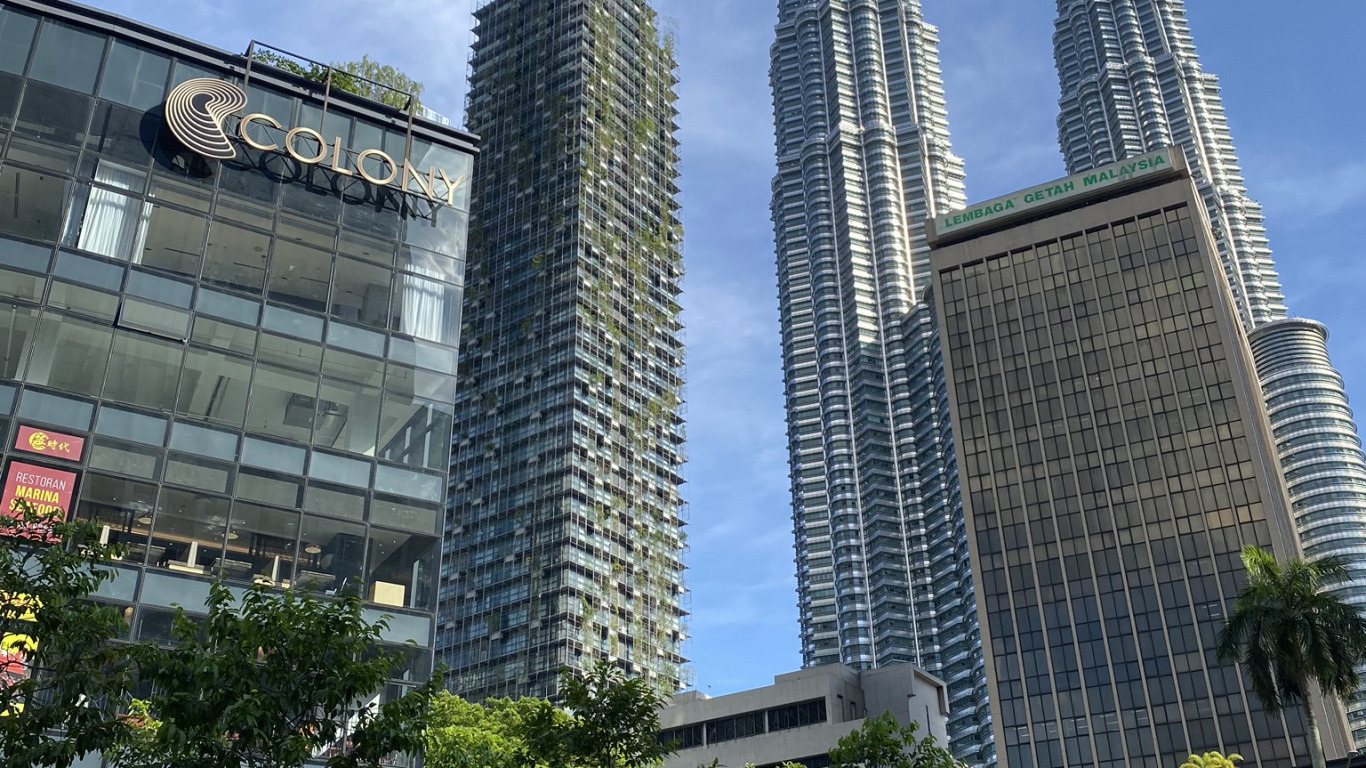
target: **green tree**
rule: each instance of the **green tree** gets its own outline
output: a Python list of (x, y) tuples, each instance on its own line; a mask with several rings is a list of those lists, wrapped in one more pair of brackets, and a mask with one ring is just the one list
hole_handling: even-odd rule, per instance
[(423, 89), (422, 84), (392, 66), (381, 64), (369, 58), (368, 54), (358, 61), (340, 62), (325, 65), (305, 60), (297, 60), (269, 50), (255, 50), (252, 56), (254, 60), (306, 79), (325, 84), (330, 79), (333, 88), (379, 102), (406, 112), (410, 107), (416, 109), (420, 107), (420, 95)]
[(672, 746), (659, 741), (659, 713), (665, 702), (664, 696), (642, 678), (627, 679), (618, 666), (599, 660), (581, 673), (565, 672), (561, 686), (565, 706), (573, 718), (562, 740), (566, 762), (561, 764), (581, 768), (646, 768), (660, 764), (673, 751)]
[(350, 591), (328, 601), (301, 590), (276, 591), (257, 585), (236, 600), (226, 586), (212, 585), (205, 619), (200, 623), (178, 610), (173, 629), (174, 647), (135, 646), (141, 679), (152, 686), (144, 714), (159, 720), (153, 729), (143, 728), (137, 735), (151, 741), (123, 754), (122, 768), (296, 768), (309, 759), (324, 758), (335, 768), (365, 768), (381, 765), (390, 755), (419, 753), (431, 701), (440, 687), (440, 675), (415, 691), (378, 707), (374, 700), (401, 656), (376, 649), (387, 623), (366, 621), (359, 597)]
[(1217, 653), (1222, 662), (1239, 661), (1247, 672), (1250, 686), (1269, 715), (1278, 715), (1285, 707), (1300, 704), (1309, 730), (1311, 761), (1314, 768), (1324, 768), (1323, 748), (1313, 708), (1315, 685), (1326, 695), (1342, 697), (1353, 693), (1359, 686), (1358, 666), (1366, 657), (1366, 620), (1356, 607), (1327, 591), (1328, 586), (1348, 577), (1343, 560), (1332, 556), (1315, 560), (1293, 559), (1282, 565), (1269, 553), (1251, 545), (1241, 551), (1248, 582), (1236, 599), (1231, 613), (1217, 640)]
[(107, 564), (119, 547), (100, 543), (98, 527), (92, 521), (67, 521), (61, 509), (45, 515), (20, 498), (8, 512), (0, 514), (0, 655), (0, 764), (65, 768), (77, 758), (120, 740), (127, 729), (114, 707), (130, 687), (130, 667), (123, 647), (113, 642), (126, 627), (118, 610), (88, 601), (101, 585), (115, 576)]
[(829, 752), (832, 768), (960, 768), (961, 764), (956, 761), (947, 749), (937, 746), (932, 735), (918, 739), (919, 724), (915, 722), (900, 726), (892, 713), (888, 712), (879, 717), (868, 720), (863, 726), (839, 740), (837, 746)]
[(1243, 757), (1236, 753), (1225, 756), (1216, 750), (1199, 755), (1191, 755), (1179, 768), (1236, 768), (1236, 763), (1242, 761)]
[(380, 102), (401, 110), (408, 110), (408, 97), (412, 96), (414, 109), (420, 106), (419, 98), (423, 89), (422, 84), (392, 66), (380, 64), (366, 55), (359, 61), (332, 63), (333, 68), (357, 77), (351, 77), (352, 93)]
[(539, 753), (537, 745), (556, 744), (571, 722), (570, 716), (542, 699), (527, 697), (515, 700), (494, 699), (481, 704), (471, 703), (443, 690), (433, 701), (425, 738), (424, 763), (430, 768), (543, 768), (549, 765), (548, 755)]

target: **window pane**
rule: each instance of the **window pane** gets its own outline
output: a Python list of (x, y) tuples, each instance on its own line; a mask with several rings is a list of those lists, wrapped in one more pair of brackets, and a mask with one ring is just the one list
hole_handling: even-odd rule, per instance
[(156, 411), (173, 412), (175, 405), (177, 384), (182, 363), (184, 347), (180, 344), (156, 339), (124, 331), (117, 331), (114, 343), (114, 352), (110, 365), (110, 375), (104, 393), (106, 399), (142, 406)]
[(371, 533), (368, 583), (370, 600), (380, 604), (401, 607), (432, 609), (434, 600), (434, 584), (437, 565), (437, 541), (434, 537), (392, 532), (372, 528)]
[[(411, 466), (439, 469), (447, 467), (453, 428), (453, 406), (394, 394), (386, 391), (379, 443), (379, 457)], [(412, 489), (397, 491), (412, 496)]]
[[(96, 152), (105, 157), (141, 169), (148, 165), (161, 125), (161, 118), (152, 114), (105, 102), (101, 102), (97, 105), (86, 142), (86, 150)], [(138, 193), (144, 191), (145, 179), (132, 190)]]
[(248, 437), (244, 442), (241, 460), (243, 464), (303, 475), (306, 451), (302, 448), (272, 442)]
[(291, 338), (271, 333), (265, 332), (260, 334), (257, 355), (260, 361), (311, 372), (316, 372), (320, 366), (323, 348), (320, 344)]
[(306, 443), (310, 440), (317, 392), (317, 375), (305, 374), (262, 364), (257, 370), (250, 398), (246, 426), (248, 430), (295, 440)]
[(46, 274), (51, 260), (51, 247), (43, 246), (8, 239), (0, 238), (0, 265), (4, 265)]
[(152, 207), (139, 197), (131, 196), (117, 190), (141, 189), (144, 174), (112, 163), (102, 162), (96, 167), (96, 181), (112, 184), (116, 189), (79, 185), (68, 213), (63, 240), (64, 244), (113, 259), (128, 261), (132, 253), (141, 249), (141, 238)]
[(0, 303), (0, 378), (8, 380), (16, 380), (20, 378), (29, 343), (32, 339), (38, 318), (37, 310), (24, 307)]
[(10, 166), (0, 170), (0, 232), (27, 238), (55, 242), (61, 237), (61, 213), (63, 200), (69, 181), (52, 175)]
[(118, 314), (120, 299), (118, 295), (95, 290), (54, 279), (47, 303), (49, 307), (64, 309), (72, 313), (95, 317), (112, 322)]
[(257, 333), (254, 329), (241, 327), (200, 316), (195, 319), (191, 336), (191, 341), (197, 344), (219, 348), (251, 356), (255, 350)]
[(324, 351), (323, 370), (324, 375), (340, 378), (350, 382), (378, 387), (383, 383), (384, 361), (329, 348)]
[(205, 573), (216, 563), (221, 555), (228, 516), (228, 500), (196, 492), (167, 488), (162, 491), (154, 519), (150, 565), (182, 572)]
[(127, 293), (154, 301), (187, 309), (191, 306), (193, 297), (193, 284), (134, 269), (128, 277)]
[(115, 408), (108, 406), (102, 406), (95, 432), (100, 434), (123, 438), (137, 442), (159, 446), (164, 444), (167, 423), (165, 419)]
[[(245, 114), (259, 113), (266, 114), (274, 118), (283, 125), (288, 126), (293, 125), (293, 98), (272, 90), (266, 89), (254, 83), (247, 88), (248, 100)], [(255, 136), (258, 142), (266, 138), (262, 136)]]
[(45, 19), (40, 32), (29, 76), (33, 78), (74, 90), (89, 93), (93, 91), (105, 45), (106, 38)]
[(37, 24), (35, 17), (7, 8), (0, 8), (0, 71), (21, 74), (27, 62)]
[(446, 490), (441, 476), (423, 473), (382, 465), (377, 466), (375, 485), (376, 490), (401, 496), (438, 501), (444, 497)]
[(29, 383), (48, 386), (80, 394), (95, 396), (99, 394), (109, 356), (112, 333), (110, 328), (49, 312), (43, 318), (25, 378)]
[(430, 213), (420, 218), (410, 216), (407, 220), (404, 241), (407, 245), (433, 252), (463, 263), (469, 214), (444, 206), (433, 207)]
[(151, 109), (163, 101), (171, 61), (168, 57), (134, 46), (116, 39), (111, 47), (98, 94), (103, 98), (143, 110)]
[(214, 222), (209, 231), (203, 277), (204, 281), (235, 288), (259, 294), (264, 284), (266, 262), (270, 239), (268, 235), (221, 222)]
[(320, 317), (309, 315), (275, 306), (266, 306), (262, 321), (263, 328), (298, 338), (319, 342), (322, 342), (324, 321)]
[(77, 518), (98, 520), (102, 525), (101, 540), (106, 543), (125, 544), (128, 548), (123, 562), (142, 564), (145, 560), (157, 488), (152, 485), (90, 472), (85, 478), (77, 511)]
[(161, 451), (157, 449), (150, 449), (119, 441), (100, 439), (95, 439), (90, 458), (90, 467), (120, 474), (149, 479), (154, 479), (160, 476)]
[(365, 489), (369, 484), (371, 465), (365, 461), (337, 456), (314, 450), (309, 470), (309, 477)]
[(138, 263), (194, 277), (198, 273), (207, 222), (204, 217), (154, 204), (151, 212), (144, 247)]
[(5, 154), (6, 163), (12, 162), (36, 167), (43, 170), (49, 170), (61, 174), (70, 174), (76, 171), (79, 152), (75, 147), (58, 147), (39, 141), (24, 139), (16, 136), (11, 140), (10, 145)]
[[(8, 75), (0, 74), (0, 130), (9, 130), (13, 125), (13, 119), (17, 111), (22, 82), (19, 78)], [(4, 43), (0, 40), (0, 57), (4, 56)], [(0, 10), (1, 15), (4, 10)]]
[(125, 269), (119, 265), (77, 255), (64, 251), (59, 253), (53, 275), (117, 292), (122, 288)]
[(26, 419), (83, 430), (89, 429), (94, 406), (88, 402), (27, 388), (23, 395), (17, 415)]
[(124, 299), (118, 318), (118, 325), (175, 340), (182, 341), (188, 336), (190, 317), (188, 312), (139, 300), (130, 296)]
[(214, 351), (191, 348), (186, 355), (177, 398), (176, 413), (213, 423), (234, 427), (242, 427), (247, 405), (251, 372), (250, 361)]
[(180, 451), (231, 461), (237, 458), (238, 435), (182, 422), (172, 424), (170, 447)]
[(19, 133), (59, 144), (79, 147), (84, 143), (93, 100), (88, 97), (30, 81), (25, 90), (15, 129)]
[(197, 310), (202, 313), (248, 325), (257, 325), (260, 313), (260, 307), (259, 302), (209, 290), (200, 289)]
[(377, 328), (385, 328), (389, 320), (388, 309), (392, 271), (376, 265), (340, 256), (337, 260), (336, 275), (330, 310), (331, 314), (342, 319)]
[(381, 401), (381, 391), (376, 388), (338, 381), (324, 380), (321, 387), (315, 424), (314, 444), (373, 457), (376, 447), (376, 437), (379, 420), (379, 405)]
[(271, 264), (268, 294), (270, 299), (321, 313), (326, 311), (328, 291), (331, 275), (331, 254), (277, 239)]
[[(343, 517), (356, 520), (364, 520), (365, 508), (365, 492), (332, 487), (314, 482), (310, 482), (305, 498), (305, 510), (335, 517)], [(368, 485), (368, 471), (365, 484)]]
[(363, 572), (365, 544), (363, 526), (319, 517), (304, 517), (300, 545), (299, 562), (295, 578), (296, 585), (333, 594), (344, 588), (360, 588)]
[(299, 512), (288, 512), (238, 501), (233, 507), (230, 531), (227, 535), (227, 550), (222, 566), (224, 576), (229, 579), (250, 580), (273, 584), (279, 584), (289, 580), (293, 574), (300, 520)]
[(453, 346), (457, 343), (460, 319), (460, 289), (455, 286), (400, 272), (394, 284), (391, 329), (420, 338)]
[(384, 355), (385, 336), (381, 333), (345, 325), (334, 321), (329, 323), (327, 338), (327, 344), (378, 357)]

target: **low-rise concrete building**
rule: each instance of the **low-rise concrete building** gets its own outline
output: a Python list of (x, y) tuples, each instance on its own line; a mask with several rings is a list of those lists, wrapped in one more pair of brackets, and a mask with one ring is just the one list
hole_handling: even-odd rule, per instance
[(794, 760), (809, 768), (824, 768), (828, 763), (827, 753), (844, 736), (861, 727), (865, 721), (891, 711), (900, 723), (919, 722), (921, 735), (932, 734), (940, 745), (946, 744), (948, 707), (945, 683), (912, 664), (899, 664), (860, 672), (841, 664), (830, 664), (777, 676), (773, 685), (713, 698), (694, 690), (678, 694), (661, 713), (661, 739), (676, 740), (677, 752), (665, 761), (665, 768), (696, 768), (716, 760), (721, 768), (742, 768), (748, 764), (763, 767)]

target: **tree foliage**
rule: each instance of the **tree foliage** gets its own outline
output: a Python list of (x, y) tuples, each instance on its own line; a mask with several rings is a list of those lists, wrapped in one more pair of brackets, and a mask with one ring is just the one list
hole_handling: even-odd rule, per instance
[(565, 675), (561, 686), (565, 707), (575, 717), (564, 741), (566, 752), (584, 768), (643, 768), (661, 763), (672, 749), (658, 741), (660, 709), (666, 704), (663, 695), (642, 678), (626, 678), (620, 668), (603, 660), (599, 660), (582, 673)]
[(542, 699), (528, 697), (515, 700), (494, 699), (481, 704), (471, 703), (443, 691), (433, 702), (425, 744), (425, 764), (431, 768), (546, 768), (549, 755), (541, 754), (537, 747), (544, 744), (538, 734), (562, 732), (569, 727), (570, 716)]
[(1235, 753), (1225, 756), (1216, 750), (1199, 755), (1191, 755), (1179, 768), (1236, 768), (1236, 763), (1243, 760), (1242, 756)]
[(335, 768), (377, 767), (393, 753), (417, 754), (430, 703), (440, 686), (439, 676), (407, 695), (379, 706), (376, 700), (399, 655), (375, 650), (386, 624), (366, 621), (358, 595), (349, 592), (329, 601), (300, 590), (273, 591), (258, 584), (237, 599), (220, 583), (211, 588), (207, 618), (200, 623), (179, 610), (173, 626), (174, 648), (139, 646), (134, 649), (143, 681), (152, 685), (146, 712), (160, 721), (150, 733), (151, 747), (125, 756), (120, 768), (294, 768), (309, 759), (325, 758)]
[(1293, 559), (1282, 565), (1269, 553), (1251, 545), (1241, 552), (1248, 582), (1235, 601), (1234, 608), (1218, 638), (1217, 649), (1221, 661), (1242, 663), (1252, 688), (1268, 715), (1277, 715), (1286, 707), (1301, 702), (1310, 734), (1310, 751), (1314, 767), (1322, 768), (1324, 759), (1313, 708), (1314, 686), (1327, 695), (1341, 697), (1354, 693), (1360, 683), (1357, 667), (1366, 659), (1366, 621), (1359, 609), (1327, 591), (1327, 587), (1348, 577), (1344, 562), (1333, 556), (1315, 560)]
[(643, 679), (629, 679), (614, 665), (601, 661), (581, 673), (565, 670), (562, 680), (563, 709), (541, 699), (492, 700), (482, 705), (469, 703), (449, 694), (438, 697), (433, 707), (425, 760), (430, 768), (652, 768), (673, 751), (671, 746), (659, 743), (659, 711), (664, 703), (663, 696)]
[(360, 61), (334, 62), (328, 65), (298, 60), (267, 50), (255, 50), (252, 59), (303, 78), (325, 84), (330, 79), (333, 88), (378, 102), (403, 111), (408, 111), (410, 96), (412, 101), (411, 108), (418, 109), (423, 85), (392, 66), (380, 64), (365, 54)]
[(878, 717), (867, 720), (862, 727), (840, 739), (836, 747), (829, 752), (832, 768), (962, 768), (948, 750), (937, 745), (932, 734), (918, 739), (919, 723), (912, 722), (904, 726), (898, 723), (892, 713), (888, 712)]
[[(126, 627), (118, 610), (87, 600), (115, 574), (106, 564), (119, 547), (99, 542), (99, 528), (92, 521), (66, 521), (64, 511), (40, 515), (28, 501), (18, 499), (8, 514), (0, 510), (0, 644), (4, 650), (0, 672), (0, 759), (0, 764), (65, 768), (80, 756), (103, 748), (123, 737), (127, 726), (116, 716), (115, 707), (130, 686), (130, 667), (124, 648), (112, 642)], [(65, 738), (54, 738), (56, 731), (65, 732)]]

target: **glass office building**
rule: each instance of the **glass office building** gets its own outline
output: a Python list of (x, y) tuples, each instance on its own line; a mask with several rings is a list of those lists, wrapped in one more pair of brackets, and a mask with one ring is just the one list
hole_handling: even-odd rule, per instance
[[(18, 0), (0, 4), (0, 429), (6, 501), (33, 490), (78, 517), (98, 520), (105, 538), (128, 548), (99, 598), (120, 607), (135, 640), (167, 641), (174, 606), (199, 607), (215, 577), (241, 588), (258, 583), (330, 593), (359, 588), (374, 618), (392, 615), (385, 638), (397, 645), (411, 640), (410, 662), (386, 693), (395, 696), (430, 671), (453, 410), (472, 136), (262, 64), (75, 4)], [(168, 94), (185, 81), (240, 95), (245, 108), (215, 117), (231, 159), (210, 159), (187, 148), (167, 127)]]
[[(1308, 763), (1304, 718), (1299, 707), (1273, 717), (1264, 711), (1236, 666), (1218, 662), (1215, 639), (1246, 579), (1239, 553), (1247, 544), (1267, 549), (1281, 559), (1302, 554), (1256, 371), (1201, 200), (1179, 149), (1163, 149), (936, 218), (931, 257), (979, 610), (997, 745), (1010, 768), (1081, 766), (1159, 768), (1211, 750), (1241, 754), (1249, 766), (1285, 768)], [(1330, 759), (1350, 749), (1345, 717), (1336, 700), (1321, 700), (1316, 718)]]

